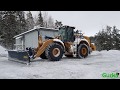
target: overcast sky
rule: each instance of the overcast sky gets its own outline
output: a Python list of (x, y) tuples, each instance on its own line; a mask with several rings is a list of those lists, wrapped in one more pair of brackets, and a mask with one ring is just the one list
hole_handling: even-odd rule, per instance
[[(54, 19), (55, 20), (62, 21), (63, 25), (68, 25), (76, 27), (76, 30), (83, 30), (81, 31), (86, 34), (83, 34), (89, 36), (94, 36), (97, 32), (107, 25), (113, 26), (116, 25), (119, 30), (120, 28), (120, 11), (47, 11), (49, 15), (51, 15)], [(37, 15), (39, 13), (36, 11), (32, 11), (33, 16)]]

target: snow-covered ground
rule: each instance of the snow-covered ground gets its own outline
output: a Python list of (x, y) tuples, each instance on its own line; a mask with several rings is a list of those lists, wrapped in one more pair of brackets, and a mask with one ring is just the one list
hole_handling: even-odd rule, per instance
[(9, 54), (8, 53), (6, 49), (1, 46), (0, 47), (0, 56), (5, 57)]
[[(60, 61), (56, 62), (53, 62), (48, 60), (44, 60), (40, 59), (31, 63), (31, 65), (27, 65), (15, 62), (9, 61), (8, 61), (7, 57), (2, 57), (7, 53), (1, 50), (1, 47), (0, 50), (3, 52), (0, 52), (1, 53), (0, 62), (0, 79), (104, 79), (104, 77), (102, 77), (102, 74), (105, 73), (109, 74), (112, 73), (120, 73), (120, 51), (115, 50), (105, 51), (100, 51), (102, 52), (95, 51), (85, 59), (80, 59), (72, 58), (74, 59), (69, 58), (69, 59), (65, 57)], [(120, 79), (120, 75), (119, 77), (116, 79)], [(2, 55), (3, 53), (3, 56)]]

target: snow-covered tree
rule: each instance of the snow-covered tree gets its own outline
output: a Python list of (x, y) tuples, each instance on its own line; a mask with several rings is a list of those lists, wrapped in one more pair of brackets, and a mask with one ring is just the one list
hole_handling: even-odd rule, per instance
[(16, 13), (15, 11), (4, 11), (2, 15), (3, 16), (2, 19), (2, 40), (3, 38), (2, 44), (7, 48), (11, 48), (9, 49), (13, 48), (14, 40), (13, 39), (14, 35), (18, 34), (17, 33), (17, 24), (18, 24), (16, 20), (16, 15), (15, 17)]
[(23, 11), (2, 11), (2, 17), (1, 22), (2, 20), (1, 25), (1, 29), (2, 33), (1, 37), (2, 41), (1, 42), (3, 46), (9, 49), (13, 49), (13, 48), (15, 41), (13, 38), (14, 36), (19, 34), (27, 30), (26, 24), (25, 20), (24, 13)]
[(40, 11), (38, 15), (38, 19), (36, 25), (39, 25), (40, 27), (44, 27), (43, 17), (42, 16), (42, 12)]
[(2, 26), (3, 22), (2, 24), (2, 11), (0, 11), (0, 43), (2, 46), (2, 37), (3, 33), (2, 28), (3, 24)]
[(28, 30), (33, 29), (35, 25), (34, 19), (31, 12), (30, 11), (26, 14), (27, 16), (26, 22), (27, 24)]
[(113, 38), (113, 45), (115, 49), (119, 49), (120, 51), (120, 33), (119, 35), (120, 30), (117, 29), (116, 26), (113, 26), (113, 30), (112, 34)]
[(115, 49), (120, 50), (120, 33), (119, 32), (120, 30), (117, 29), (116, 26), (113, 26), (113, 28), (109, 26), (105, 26), (107, 27), (101, 31), (98, 32), (100, 33), (96, 33), (98, 34), (94, 37), (97, 38), (96, 43), (95, 41), (98, 50), (108, 50)]
[(2, 11), (0, 11), (0, 36), (2, 33), (1, 29), (2, 27)]
[(27, 24), (25, 18), (25, 12), (23, 11), (16, 11), (16, 15), (18, 24), (18, 28), (20, 32), (18, 33), (20, 33), (24, 32), (28, 30)]

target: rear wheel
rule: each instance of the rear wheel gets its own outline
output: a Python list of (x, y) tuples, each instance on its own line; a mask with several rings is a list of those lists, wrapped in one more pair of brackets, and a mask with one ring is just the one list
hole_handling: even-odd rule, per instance
[(46, 54), (46, 56), (49, 60), (54, 61), (59, 61), (63, 56), (64, 51), (62, 46), (60, 44), (56, 43), (53, 43), (49, 45), (45, 52)]
[(77, 54), (78, 58), (86, 58), (88, 56), (89, 52), (88, 46), (85, 44), (81, 44), (78, 48)]

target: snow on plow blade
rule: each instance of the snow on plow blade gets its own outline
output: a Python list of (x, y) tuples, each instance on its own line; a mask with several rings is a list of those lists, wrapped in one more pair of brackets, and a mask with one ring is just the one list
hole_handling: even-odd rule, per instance
[(26, 63), (26, 64), (31, 62), (30, 61), (29, 55), (27, 51), (8, 51), (8, 60), (17, 61), (17, 62)]

